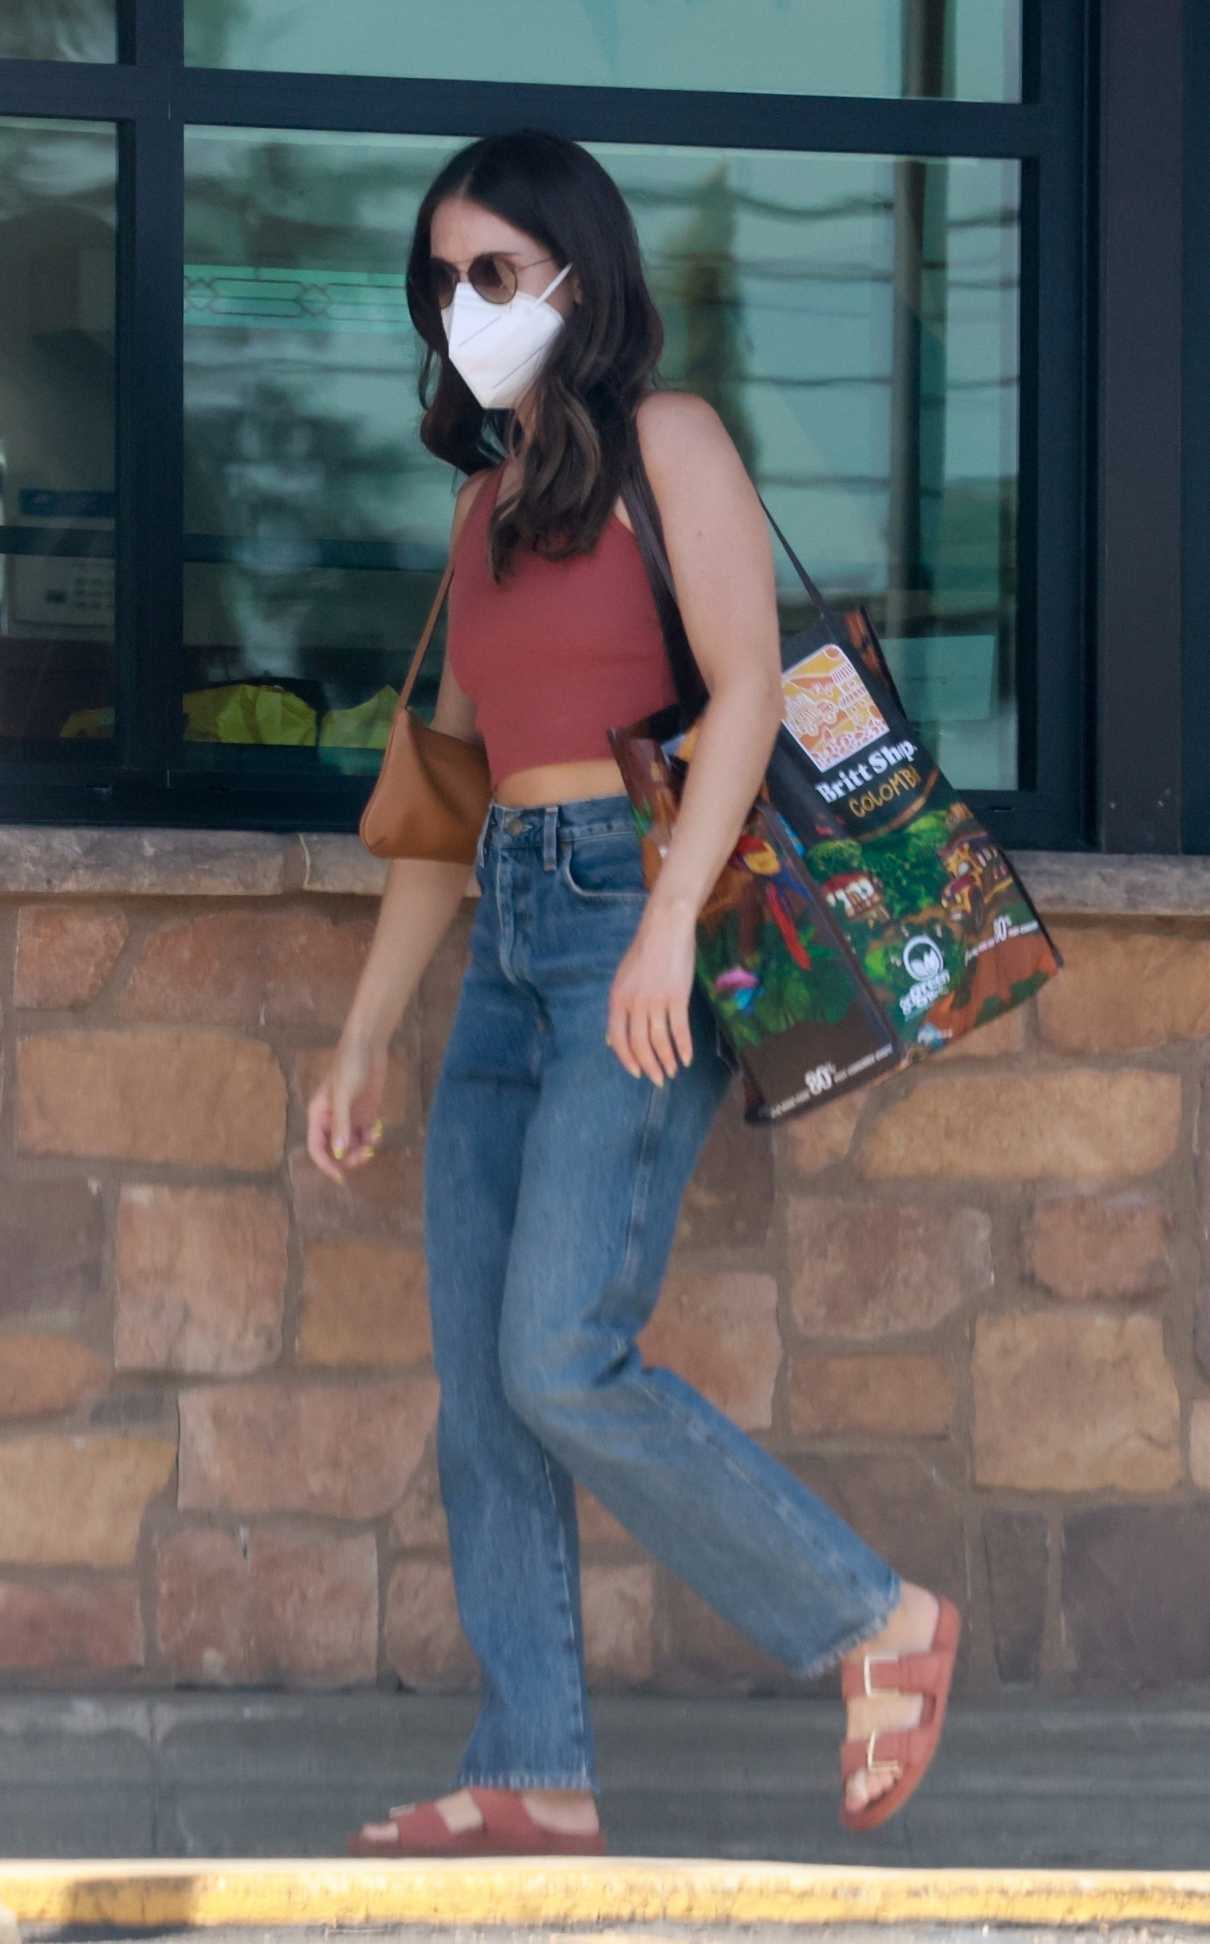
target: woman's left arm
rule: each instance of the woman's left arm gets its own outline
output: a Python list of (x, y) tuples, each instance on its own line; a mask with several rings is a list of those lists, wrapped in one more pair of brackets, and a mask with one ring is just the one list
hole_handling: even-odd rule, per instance
[(693, 1058), (689, 1016), (696, 918), (734, 846), (767, 767), (782, 713), (779, 631), (772, 554), (765, 512), (734, 444), (713, 406), (691, 393), (653, 393), (638, 412), (640, 449), (657, 502), (683, 623), (710, 696), (700, 722), (674, 833), (633, 943), (618, 968), (610, 998), (608, 1041), (627, 1070), (660, 1084)]

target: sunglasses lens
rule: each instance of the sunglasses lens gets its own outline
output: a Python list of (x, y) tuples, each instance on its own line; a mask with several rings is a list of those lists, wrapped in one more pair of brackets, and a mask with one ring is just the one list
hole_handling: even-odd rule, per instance
[(430, 278), (430, 287), (433, 300), (440, 309), (446, 309), (452, 301), (457, 282), (457, 273), (451, 266), (441, 263), (432, 263), (429, 270)]
[(484, 255), (476, 258), (472, 264), (469, 275), (472, 286), (479, 295), (487, 301), (496, 304), (503, 304), (510, 300), (516, 289), (516, 276), (511, 264), (490, 255)]

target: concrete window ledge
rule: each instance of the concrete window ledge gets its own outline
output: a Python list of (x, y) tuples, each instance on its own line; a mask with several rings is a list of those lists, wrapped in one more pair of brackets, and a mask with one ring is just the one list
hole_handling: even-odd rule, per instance
[[(297, 834), (170, 828), (116, 828), (0, 825), (0, 896), (136, 896), (181, 897), (286, 896), (303, 892), (348, 896), (378, 896), (386, 870), (351, 834)], [(1040, 910), (1047, 916), (1210, 918), (1210, 857), (1023, 851), (1012, 859)]]

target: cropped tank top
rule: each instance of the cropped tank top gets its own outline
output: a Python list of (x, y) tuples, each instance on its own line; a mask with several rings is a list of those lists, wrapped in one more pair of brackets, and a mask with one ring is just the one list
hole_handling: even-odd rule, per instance
[(613, 512), (593, 552), (554, 562), (522, 546), (500, 586), (493, 581), (487, 558), (487, 530), (504, 466), (476, 494), (456, 542), (447, 619), (447, 651), (457, 684), (474, 703), (493, 785), (513, 772), (542, 765), (611, 757), (606, 729), (625, 725), (676, 700), (676, 693), (655, 602), (636, 538)]

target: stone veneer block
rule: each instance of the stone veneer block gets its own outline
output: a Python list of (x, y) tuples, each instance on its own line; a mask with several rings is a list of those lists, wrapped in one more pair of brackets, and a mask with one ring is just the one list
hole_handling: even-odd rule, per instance
[(164, 828), (7, 826), (0, 829), (0, 890), (5, 896), (39, 894), (71, 895), (192, 896), (279, 895), (286, 887), (286, 860), (293, 852), (290, 838), (272, 833)]
[(384, 1146), (374, 1159), (348, 1174), (343, 1184), (334, 1183), (314, 1165), (304, 1145), (292, 1150), (288, 1161), (295, 1218), (303, 1238), (334, 1240), (349, 1237), (420, 1238), (423, 1208), (423, 1150), (419, 1145), (406, 1147)]
[(777, 1316), (778, 1287), (773, 1276), (738, 1272), (694, 1275), (674, 1273), (667, 1278), (653, 1319), (639, 1340), (646, 1362), (670, 1366), (746, 1430), (763, 1430), (771, 1427), (773, 1394), (782, 1352)]
[(949, 1045), (939, 1050), (932, 1058), (950, 1064), (966, 1057), (987, 1058), (1015, 1056), (1023, 1052), (1027, 1043), (1026, 1025), (1028, 1006), (1019, 1004), (1007, 1012), (960, 1036)]
[(927, 1355), (828, 1357), (809, 1353), (794, 1355), (789, 1370), (789, 1419), (792, 1432), (809, 1437), (856, 1435), (872, 1437), (943, 1436), (949, 1431), (954, 1409), (953, 1384), (943, 1360)]
[(97, 996), (110, 976), (128, 936), (128, 921), (121, 911), (79, 910), (55, 905), (23, 908), (18, 914), (14, 982), (14, 1005), (24, 1008), (55, 1009), (85, 1006)]
[(975, 1473), (978, 1484), (1036, 1491), (1165, 1491), (1181, 1477), (1179, 1442), (1180, 1405), (1175, 1380), (1165, 1356), (1161, 1323), (1151, 1316), (1046, 1311), (1029, 1314), (982, 1317), (977, 1321), (973, 1370)]
[(305, 1251), (302, 1311), (297, 1343), (297, 1358), (306, 1363), (379, 1366), (417, 1363), (431, 1354), (425, 1259), (421, 1250), (378, 1241), (309, 1242)]
[(1200, 1255), (1200, 1278), (1196, 1295), (1194, 1319), (1194, 1353), (1203, 1372), (1210, 1376), (1210, 1070), (1204, 1070), (1202, 1074), (1195, 1139), (1196, 1175), (1199, 1220), (1197, 1226)]
[(740, 1090), (735, 1084), (716, 1116), (683, 1200), (677, 1234), (677, 1246), (682, 1248), (748, 1250), (765, 1246), (774, 1203), (773, 1147), (770, 1128), (744, 1123)]
[(200, 1386), (182, 1392), (180, 1400), (181, 1446), (179, 1506), (183, 1510), (213, 1510), (234, 1513), (301, 1512), (351, 1519), (372, 1519), (389, 1511), (402, 1498), (418, 1468), (436, 1415), (437, 1386), (430, 1378), (413, 1377), (391, 1382), (342, 1386), (291, 1383)]
[(120, 1011), (126, 1019), (176, 1023), (228, 1025), (318, 1025), (338, 1029), (343, 1023), (373, 934), (370, 919), (337, 921), (312, 908), (280, 911), (248, 910), (217, 911), (164, 925), (148, 939), (121, 996)]
[(1025, 880), (1035, 904), (1044, 916), (1088, 916), (1118, 918), (1131, 913), (1150, 920), (1164, 916), (1210, 916), (1210, 857), (1145, 854), (1027, 851), (1014, 856), (1012, 861)]
[[(944, 1446), (934, 1446), (928, 1454), (907, 1448), (877, 1453), (846, 1452), (792, 1460), (791, 1468), (802, 1482), (842, 1516), (869, 1546), (896, 1569), (901, 1576), (946, 1594), (966, 1613), (970, 1605), (962, 1501), (950, 1469), (949, 1455)], [(971, 1642), (966, 1634), (959, 1658), (959, 1673), (964, 1675)]]
[(892, 1334), (933, 1330), (967, 1300), (987, 1293), (993, 1285), (990, 1217), (979, 1209), (801, 1196), (791, 1197), (788, 1207), (788, 1254), (792, 1309), (796, 1324), (806, 1335), (872, 1339)]
[(210, 1528), (187, 1528), (164, 1536), (156, 1547), (156, 1616), (161, 1652), (177, 1680), (218, 1683), (280, 1681), (342, 1683), (373, 1680), (377, 1667), (378, 1592), (376, 1543), (372, 1533), (332, 1537), (284, 1528), (254, 1528), (244, 1543), (234, 1534)]
[(1055, 936), (1066, 962), (1062, 976), (1044, 985), (1038, 996), (1039, 1019), (1044, 1042), (1059, 1050), (1077, 1053), (1125, 1051), (1160, 1046), (1172, 1040), (1202, 1038), (1210, 1034), (1210, 939), (1186, 926), (1180, 929), (1088, 924), (1064, 927)]
[(169, 1480), (177, 1456), (173, 1440), (99, 1433), (82, 1435), (41, 1433), (0, 1441), (0, 1561), (32, 1565), (84, 1564), (99, 1567), (127, 1565), (134, 1560), (145, 1510)]
[(1197, 1399), (1192, 1404), (1190, 1414), (1190, 1473), (1193, 1484), (1202, 1490), (1210, 1490), (1210, 1399)]
[(390, 1532), (393, 1542), (400, 1547), (435, 1550), (445, 1554), (448, 1548), (448, 1533), (441, 1496), (434, 1441), (429, 1444), (403, 1498), (396, 1507), (391, 1517)]
[(406, 1687), (422, 1692), (464, 1691), (477, 1685), (477, 1664), (461, 1630), (451, 1571), (446, 1562), (406, 1558), (395, 1565), (387, 1589), (384, 1625), (384, 1648), (388, 1663)]
[(1037, 1514), (990, 1510), (983, 1514), (982, 1530), (991, 1601), (994, 1652), (1000, 1680), (1011, 1683), (1034, 1683), (1040, 1675), (1046, 1606), (1049, 1559), (1049, 1538), (1045, 1519)]
[(17, 1139), (25, 1152), (103, 1157), (260, 1171), (276, 1167), (283, 1149), (286, 1099), (284, 1077), (269, 1048), (259, 1042), (220, 1032), (148, 1029), (44, 1032), (21, 1039), (17, 1049)]
[[(356, 835), (341, 833), (304, 833), (295, 839), (301, 851), (303, 863), (301, 888), (308, 893), (380, 897), (387, 879), (388, 864), (368, 851)], [(468, 869), (468, 884), (475, 882)]]
[(1180, 1683), (1210, 1679), (1210, 1630), (1205, 1623), (1210, 1604), (1210, 1506), (1171, 1504), (1146, 1506), (1108, 1506), (1069, 1514), (1065, 1522), (1062, 1593), (1064, 1630), (1073, 1670), (1080, 1684), (1104, 1683), (1116, 1694), (1141, 1687), (1168, 1690)]
[(652, 1675), (654, 1656), (654, 1570), (649, 1564), (623, 1565), (594, 1563), (583, 1568), (583, 1611), (586, 1662), (593, 1685), (627, 1686), (646, 1683)]
[(129, 1576), (43, 1584), (0, 1580), (0, 1667), (12, 1672), (62, 1674), (74, 1669), (90, 1676), (141, 1667), (146, 1657), (137, 1583)]
[(0, 1281), (0, 1315), (11, 1318), (29, 1313), (43, 1326), (75, 1324), (98, 1295), (104, 1234), (102, 1203), (96, 1184), (79, 1175), (61, 1180), (12, 1180), (0, 1182), (0, 1261), (4, 1266)]
[(70, 1411), (83, 1401), (106, 1390), (111, 1379), (108, 1364), (92, 1350), (69, 1337), (46, 1334), (0, 1335), (0, 1418), (45, 1416)]
[(1161, 1293), (1172, 1285), (1172, 1270), (1169, 1253), (1169, 1220), (1166, 1205), (1154, 1195), (1131, 1193), (1109, 1197), (1091, 1195), (1050, 1197), (1037, 1202), (1026, 1236), (1027, 1269), (1033, 1279), (1061, 1299), (1079, 1302), (1141, 1298)]
[(1169, 1161), (1179, 1141), (1182, 1085), (1177, 1073), (1141, 1070), (1093, 1071), (1074, 1068), (1064, 1072), (1038, 1072), (1025, 1077), (967, 1072), (923, 1079), (903, 1098), (892, 1101), (866, 1133), (859, 1158), (860, 1170), (869, 1177), (950, 1177), (1013, 1181), (1048, 1177), (1086, 1179), (1151, 1173)]
[(748, 1636), (732, 1626), (675, 1574), (664, 1573), (657, 1625), (661, 1691), (755, 1694), (782, 1693), (793, 1690), (795, 1682), (782, 1663), (762, 1651)]
[(288, 1211), (281, 1197), (255, 1188), (213, 1189), (137, 1185), (122, 1188), (117, 1222), (117, 1286), (115, 1316), (115, 1366), (121, 1369), (153, 1369), (212, 1374), (242, 1374), (274, 1361), (280, 1353), (287, 1256)]
[(778, 1125), (775, 1136), (778, 1147), (792, 1169), (803, 1175), (811, 1175), (848, 1157), (859, 1118), (865, 1103), (865, 1089), (855, 1089)]

